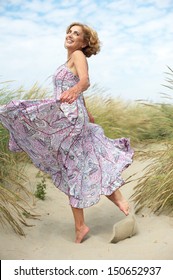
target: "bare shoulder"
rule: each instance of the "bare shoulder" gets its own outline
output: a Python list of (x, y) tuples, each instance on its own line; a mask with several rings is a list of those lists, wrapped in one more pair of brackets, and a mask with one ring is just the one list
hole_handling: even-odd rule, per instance
[(72, 57), (74, 60), (79, 59), (87, 61), (86, 57), (82, 51), (81, 50), (77, 50), (73, 52)]

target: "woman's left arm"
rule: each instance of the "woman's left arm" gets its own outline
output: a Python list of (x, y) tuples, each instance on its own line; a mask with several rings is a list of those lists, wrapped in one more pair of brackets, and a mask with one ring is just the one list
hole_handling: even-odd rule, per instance
[(93, 115), (88, 111), (84, 97), (83, 99), (84, 105), (86, 109), (89, 119), (89, 120), (91, 123), (95, 123), (95, 122)]
[(89, 78), (88, 70), (88, 66), (86, 58), (82, 51), (78, 50), (72, 54), (73, 66), (73, 67), (79, 78), (79, 82), (74, 86), (66, 91), (64, 91), (61, 95), (60, 99), (62, 102), (66, 102), (70, 104), (74, 102), (76, 100), (80, 93), (81, 93), (87, 89), (90, 85)]

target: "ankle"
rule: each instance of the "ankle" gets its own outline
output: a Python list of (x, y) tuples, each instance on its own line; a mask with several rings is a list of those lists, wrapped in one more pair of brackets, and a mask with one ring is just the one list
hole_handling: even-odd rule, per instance
[(82, 229), (86, 227), (85, 223), (81, 223), (79, 224), (75, 224), (75, 229), (76, 231), (80, 231)]
[(89, 227), (84, 224), (83, 225), (76, 227), (76, 238), (75, 242), (77, 243), (81, 243), (84, 239), (89, 231), (90, 230)]

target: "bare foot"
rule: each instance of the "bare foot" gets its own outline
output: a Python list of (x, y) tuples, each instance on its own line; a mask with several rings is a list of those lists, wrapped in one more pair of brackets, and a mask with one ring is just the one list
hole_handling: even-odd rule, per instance
[(85, 225), (82, 226), (78, 229), (76, 231), (76, 238), (75, 243), (81, 243), (83, 241), (85, 236), (86, 236), (89, 231), (89, 227), (88, 227)]
[(124, 198), (119, 189), (117, 190), (109, 196), (106, 197), (111, 200), (115, 205), (119, 207), (119, 208), (126, 216), (129, 215), (129, 206), (128, 201)]
[(115, 203), (123, 213), (127, 216), (129, 215), (129, 205), (127, 201), (123, 198), (122, 200), (117, 200), (117, 202)]

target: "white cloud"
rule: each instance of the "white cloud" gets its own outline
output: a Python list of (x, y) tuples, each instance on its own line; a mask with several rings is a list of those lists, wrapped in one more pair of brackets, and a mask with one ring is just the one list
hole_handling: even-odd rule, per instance
[(172, 23), (173, 11), (173, 6), (172, 1), (166, 0), (150, 0), (144, 1), (140, 0), (132, 1), (119, 0), (113, 1), (108, 0), (100, 1), (82, 0), (84, 1), (70, 0), (60, 1), (52, 0), (48, 1), (34, 0), (30, 1), (14, 0), (9, 0), (0, 4), (0, 56), (1, 66), (0, 75), (2, 80), (15, 79), (21, 84), (28, 86), (32, 85), (36, 81), (43, 82), (53, 73), (57, 66), (66, 60), (66, 53), (64, 47), (64, 37), (66, 28), (72, 21), (81, 21), (91, 26), (96, 29), (103, 44), (100, 54), (89, 59), (91, 80), (108, 89), (115, 96), (120, 95), (125, 99), (130, 99), (151, 98), (155, 100), (159, 98), (159, 91), (162, 91), (160, 84), (163, 82), (166, 65), (172, 67), (173, 61), (173, 43), (172, 39), (173, 29)]

